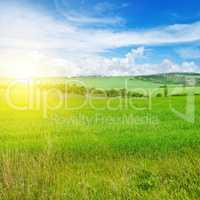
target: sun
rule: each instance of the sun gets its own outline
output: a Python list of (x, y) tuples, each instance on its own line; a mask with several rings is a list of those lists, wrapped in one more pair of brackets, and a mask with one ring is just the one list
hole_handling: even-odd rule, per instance
[(15, 65), (12, 66), (12, 68), (9, 73), (10, 74), (9, 76), (17, 80), (31, 80), (38, 75), (36, 70), (34, 69), (36, 68), (30, 65), (24, 65), (21, 63), (18, 65), (17, 66), (15, 62)]
[(32, 56), (35, 54), (31, 54), (31, 57), (29, 52), (28, 56), (25, 52), (24, 54), (17, 55), (19, 54), (13, 55), (11, 55), (5, 58), (3, 63), (5, 67), (5, 72), (6, 76), (16, 79), (27, 80), (32, 79), (35, 77), (39, 76), (40, 73), (39, 68), (39, 67), (41, 64), (38, 59)]
[(29, 66), (23, 67), (25, 66), (20, 66), (15, 68), (14, 67), (13, 76), (15, 79), (24, 79), (28, 80), (33, 78), (38, 75), (36, 73), (34, 69), (35, 68), (33, 68)]

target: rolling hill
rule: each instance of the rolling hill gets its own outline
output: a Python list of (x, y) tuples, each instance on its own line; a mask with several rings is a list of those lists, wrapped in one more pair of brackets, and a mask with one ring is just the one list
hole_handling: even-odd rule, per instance
[(169, 73), (165, 74), (157, 74), (153, 75), (137, 76), (123, 76), (109, 77), (103, 76), (105, 77), (99, 76), (78, 77), (68, 78), (64, 80), (71, 81), (80, 82), (84, 84), (88, 87), (103, 88), (103, 89), (118, 88), (125, 88), (126, 86), (129, 88), (133, 88), (137, 87), (144, 88), (150, 88), (159, 87), (163, 85), (185, 85), (189, 86), (194, 85), (199, 86), (200, 84), (200, 74), (196, 73)]

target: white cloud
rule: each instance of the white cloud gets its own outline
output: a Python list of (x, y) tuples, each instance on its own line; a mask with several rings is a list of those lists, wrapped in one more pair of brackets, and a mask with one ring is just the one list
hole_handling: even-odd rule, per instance
[(138, 64), (137, 60), (144, 56), (145, 56), (145, 51), (144, 47), (139, 47), (139, 48), (131, 50), (128, 54), (121, 58), (113, 57), (115, 58), (107, 58), (99, 56), (89, 56), (73, 60), (75, 58), (71, 58), (70, 65), (65, 65), (65, 59), (62, 66), (66, 69), (66, 73), (71, 76), (84, 75), (97, 75), (110, 76), (115, 75), (113, 76), (128, 75), (135, 75), (163, 73), (176, 72), (200, 72), (200, 70), (197, 65), (193, 62), (184, 62), (177, 64), (168, 59), (164, 59), (161, 63), (151, 64), (150, 63)]
[[(151, 45), (193, 42), (200, 39), (200, 22), (182, 25), (175, 25), (140, 31), (115, 31), (108, 29), (84, 28), (68, 21), (59, 21), (49, 15), (40, 13), (31, 9), (18, 7), (18, 8), (1, 9), (0, 28), (0, 73), (2, 74), (1, 67), (8, 71), (14, 66), (36, 67), (40, 69), (41, 74), (72, 75), (87, 75), (91, 74), (102, 75), (118, 75), (139, 74), (160, 73), (158, 72), (176, 71), (197, 70), (197, 66), (193, 62), (189, 63), (175, 64), (168, 60), (164, 60), (161, 64), (142, 64), (138, 65), (135, 61), (145, 55), (144, 47), (134, 49), (123, 58), (110, 58), (103, 57), (100, 53), (105, 52), (112, 49), (134, 45), (141, 45), (139, 46)], [(70, 21), (76, 20), (80, 23), (100, 23), (104, 23), (105, 18), (82, 18), (82, 22), (78, 15)], [(110, 21), (106, 19), (108, 23)]]
[[(68, 49), (71, 51), (76, 50), (98, 52), (102, 52), (109, 49), (120, 47), (126, 47), (132, 45), (151, 45), (190, 42), (200, 40), (200, 22), (192, 23), (194, 24), (175, 25), (140, 31), (114, 31), (106, 29), (95, 29), (89, 28), (89, 29), (77, 27), (73, 23), (69, 23), (64, 21), (59, 21), (50, 16), (39, 13), (35, 11), (19, 8), (21, 9), (14, 9), (2, 11), (0, 21), (0, 45), (16, 47), (28, 47), (33, 48), (37, 47), (44, 48), (63, 48)], [(94, 19), (86, 19), (90, 21)], [(83, 21), (85, 20), (83, 15)]]
[(68, 22), (81, 26), (85, 26), (90, 25), (97, 26), (95, 27), (110, 25), (108, 26), (124, 24), (125, 20), (115, 14), (118, 10), (123, 8), (123, 6), (106, 2), (100, 2), (93, 5), (93, 4), (87, 5), (89, 6), (84, 6), (85, 2), (84, 1), (80, 3), (79, 2), (79, 6), (77, 5), (75, 10), (71, 5), (70, 1), (56, 0), (54, 0), (55, 6), (58, 13), (64, 17)]
[(120, 17), (117, 16), (113, 17), (100, 17), (102, 18), (91, 16), (87, 16), (83, 15), (85, 16), (76, 13), (72, 13), (70, 14), (66, 14), (65, 16), (66, 20), (70, 21), (68, 22), (76, 23), (76, 24), (81, 26), (91, 24), (98, 26), (101, 25), (112, 25), (124, 23), (124, 20)]

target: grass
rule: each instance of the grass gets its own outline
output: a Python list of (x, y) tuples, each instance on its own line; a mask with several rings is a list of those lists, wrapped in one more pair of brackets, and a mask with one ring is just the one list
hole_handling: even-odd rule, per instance
[(158, 74), (154, 75), (138, 76), (112, 76), (108, 77), (90, 76), (81, 77), (63, 78), (51, 78), (39, 79), (39, 80), (52, 82), (52, 80), (55, 82), (67, 82), (71, 83), (81, 84), (88, 88), (109, 89), (116, 89), (125, 88), (129, 89), (142, 88), (150, 89), (155, 88), (159, 88), (160, 86), (167, 85), (172, 86), (183, 85), (187, 83), (187, 85), (194, 81), (196, 82), (196, 86), (199, 86), (199, 82), (200, 74), (194, 73), (170, 73), (166, 74)]
[(93, 87), (103, 89), (109, 89), (116, 88), (114, 89), (126, 88), (126, 87), (130, 89), (139, 88), (152, 88), (159, 87), (161, 84), (154, 83), (150, 81), (145, 81), (137, 79), (133, 77), (128, 77), (129, 76), (125, 77), (84, 77), (70, 78), (65, 80), (74, 81), (78, 81), (84, 83), (86, 87)]
[[(200, 125), (199, 96), (195, 97), (196, 102), (195, 123), (189, 123), (178, 117), (170, 108), (170, 102), (178, 111), (183, 111), (186, 103), (186, 97), (152, 98), (152, 107), (150, 107), (148, 98), (134, 99), (129, 99), (128, 104), (124, 98), (95, 98), (83, 104), (85, 97), (72, 96), (67, 99), (67, 107), (63, 106), (55, 110), (49, 110), (44, 118), (43, 108), (20, 111), (11, 109), (7, 104), (4, 97), (4, 93), (2, 91), (0, 101), (0, 199), (53, 199), (82, 199), (173, 199), (198, 199), (200, 194)], [(48, 97), (50, 102), (52, 104), (52, 97)], [(82, 105), (78, 110), (73, 108)], [(20, 98), (16, 100), (23, 104)]]

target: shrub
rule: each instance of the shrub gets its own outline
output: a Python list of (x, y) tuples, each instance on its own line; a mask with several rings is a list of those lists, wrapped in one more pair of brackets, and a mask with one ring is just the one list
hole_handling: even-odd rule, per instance
[(111, 90), (106, 90), (107, 97), (115, 97), (120, 96), (120, 94), (119, 90), (113, 89), (109, 89)]
[(144, 97), (144, 95), (140, 93), (136, 92), (133, 92), (129, 91), (128, 93), (128, 97)]
[(155, 96), (157, 97), (161, 97), (164, 96), (160, 93), (159, 93)]

